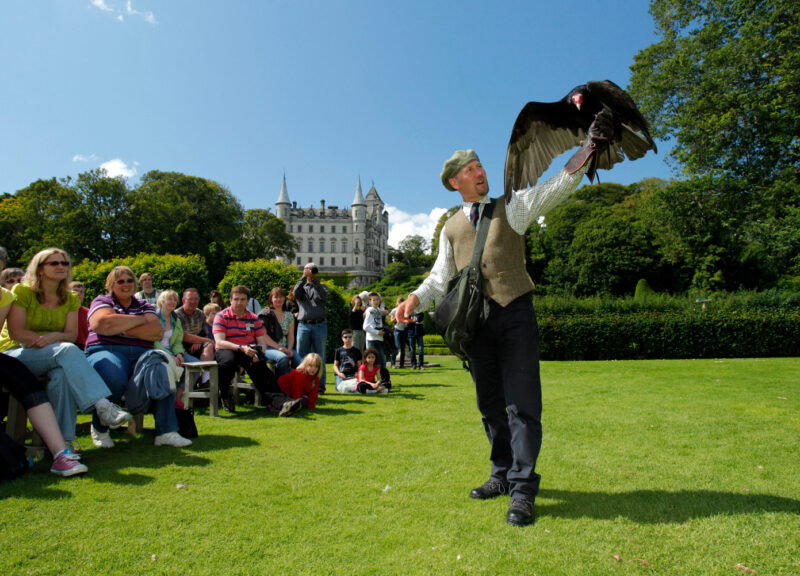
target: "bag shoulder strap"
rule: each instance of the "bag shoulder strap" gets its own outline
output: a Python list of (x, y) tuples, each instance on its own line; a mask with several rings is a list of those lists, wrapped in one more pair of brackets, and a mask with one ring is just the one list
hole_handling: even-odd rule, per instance
[(492, 198), (485, 206), (478, 227), (472, 259), (470, 263), (471, 267), (479, 269), (480, 260), (484, 249), (491, 218), (495, 204), (496, 199)]

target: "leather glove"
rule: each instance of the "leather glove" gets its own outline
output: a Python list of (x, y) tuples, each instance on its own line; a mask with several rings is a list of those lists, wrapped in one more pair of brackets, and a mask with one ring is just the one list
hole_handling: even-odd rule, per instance
[(577, 172), (589, 161), (589, 167), (587, 171), (587, 176), (592, 183), (595, 175), (598, 155), (604, 151), (609, 145), (614, 132), (613, 118), (610, 112), (602, 109), (595, 117), (587, 132), (587, 136), (583, 144), (570, 159), (565, 166), (565, 171), (570, 174)]

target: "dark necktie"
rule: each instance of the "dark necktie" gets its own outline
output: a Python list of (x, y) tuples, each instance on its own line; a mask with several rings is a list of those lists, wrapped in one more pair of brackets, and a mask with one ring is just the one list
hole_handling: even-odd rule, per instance
[(471, 207), (470, 218), (470, 222), (474, 228), (477, 228), (478, 221), (479, 215), (479, 202), (474, 202)]

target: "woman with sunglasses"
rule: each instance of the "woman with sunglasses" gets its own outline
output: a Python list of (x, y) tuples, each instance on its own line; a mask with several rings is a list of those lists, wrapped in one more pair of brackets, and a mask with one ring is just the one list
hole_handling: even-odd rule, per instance
[(78, 310), (80, 304), (78, 296), (68, 288), (71, 278), (70, 263), (66, 252), (57, 248), (49, 248), (38, 253), (32, 258), (27, 268), (24, 281), (13, 288), (15, 299), (8, 314), (7, 321), (0, 337), (0, 351), (19, 360), (36, 376), (49, 377), (47, 392), (64, 439), (68, 442), (74, 441), (77, 412), (95, 411), (96, 417), (105, 426), (120, 427), (132, 417), (107, 399), (111, 392), (102, 379), (92, 368), (81, 350), (74, 344), (78, 331)]
[[(163, 329), (154, 307), (147, 302), (135, 297), (136, 283), (134, 273), (128, 266), (117, 266), (107, 276), (105, 286), (108, 294), (98, 296), (92, 301), (89, 311), (89, 335), (87, 339), (85, 352), (89, 362), (100, 375), (112, 392), (112, 399), (119, 400), (126, 391), (128, 382), (135, 370), (139, 358), (154, 347), (154, 343), (162, 338)], [(174, 390), (164, 397), (150, 402), (150, 409), (154, 412), (155, 426), (155, 444), (181, 447), (190, 445), (191, 441), (180, 436), (174, 407), (175, 395)], [(107, 427), (100, 419), (94, 417), (91, 432), (93, 442), (97, 447), (111, 448), (114, 444)]]

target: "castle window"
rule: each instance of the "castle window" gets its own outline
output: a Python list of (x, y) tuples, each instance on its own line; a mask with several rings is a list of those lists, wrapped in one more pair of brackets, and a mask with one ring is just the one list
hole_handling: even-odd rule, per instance
[(336, 257), (332, 257), (331, 260), (331, 266), (335, 266), (336, 259), (334, 258)]
[(312, 233), (313, 233), (313, 225), (309, 225), (309, 232)]
[(336, 233), (336, 227), (334, 224), (331, 228), (331, 233)]
[(357, 255), (355, 258), (355, 265), (357, 266), (359, 263), (359, 259)]
[(331, 240), (330, 243), (330, 252), (335, 253), (336, 251), (336, 240)]
[(323, 266), (325, 265), (325, 259), (324, 257), (320, 257), (320, 265)]
[(297, 267), (298, 266), (302, 265), (301, 264), (301, 257), (297, 257), (296, 260)]
[(308, 242), (308, 250), (309, 252), (313, 252), (313, 239), (309, 239)]
[(302, 232), (302, 225), (298, 224), (297, 232), (299, 233)]
[(321, 225), (320, 228), (320, 233), (324, 233), (325, 232), (325, 228), (324, 225)]
[(355, 249), (358, 250), (359, 248), (359, 243), (357, 239), (354, 242)]
[(341, 251), (344, 253), (348, 252), (347, 251), (347, 241), (346, 239), (342, 239), (341, 244)]
[(348, 259), (344, 258), (342, 260), (342, 266), (347, 266), (347, 260)]

